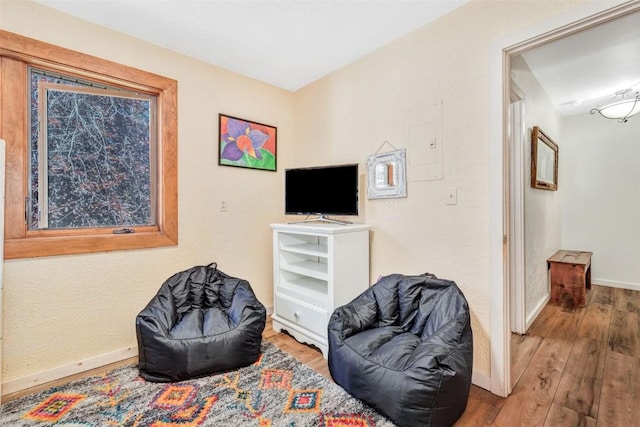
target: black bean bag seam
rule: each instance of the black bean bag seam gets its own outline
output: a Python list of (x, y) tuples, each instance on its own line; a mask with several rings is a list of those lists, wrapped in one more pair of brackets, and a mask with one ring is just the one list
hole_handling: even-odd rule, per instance
[[(460, 344), (461, 344), (462, 334), (459, 334), (455, 345), (452, 349), (442, 360), (445, 361), (449, 359), (452, 355), (456, 354), (456, 353), (459, 348)], [(465, 321), (462, 330), (465, 330), (468, 324), (469, 325), (470, 323), (470, 318), (468, 317)]]
[[(341, 343), (343, 346), (347, 347), (356, 355), (362, 360), (366, 361), (370, 364), (378, 366), (380, 368), (396, 372), (404, 372), (413, 368), (415, 364), (422, 360), (423, 358), (416, 359), (409, 365), (402, 369), (396, 369), (382, 365), (377, 362), (372, 361), (363, 356), (359, 353), (351, 346), (343, 340)], [(450, 351), (443, 355), (442, 361), (446, 361), (454, 354), (455, 354), (460, 345), (462, 337), (461, 333), (456, 340), (456, 344), (452, 347), (451, 351)], [(465, 321), (463, 329), (471, 322)], [(450, 320), (455, 322), (455, 319)]]
[(430, 425), (433, 415), (433, 410), (437, 401), (437, 397), (442, 389), (442, 385), (444, 380), (443, 375), (440, 375), (439, 378), (438, 386), (433, 398), (428, 417), (428, 421), (429, 420), (427, 425)]
[[(199, 340), (203, 338), (216, 337), (222, 335), (229, 334), (227, 333), (237, 330), (241, 326), (243, 325), (238, 324), (231, 328), (226, 331), (215, 334), (209, 335), (203, 335), (198, 337), (186, 338), (175, 338), (171, 337), (168, 335), (164, 335), (165, 337), (174, 341), (195, 340)], [(171, 329), (167, 332), (171, 333)]]

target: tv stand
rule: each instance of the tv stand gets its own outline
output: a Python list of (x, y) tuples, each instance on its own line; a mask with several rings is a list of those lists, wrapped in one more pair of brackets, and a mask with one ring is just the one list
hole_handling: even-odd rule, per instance
[(339, 220), (332, 219), (325, 215), (319, 215), (318, 217), (314, 218), (297, 221), (289, 222), (289, 224), (307, 223), (316, 222), (321, 222), (342, 225), (346, 225), (351, 224), (353, 223), (349, 221)]
[(270, 224), (273, 231), (273, 303), (272, 326), (275, 333), (285, 330), (299, 341), (314, 345), (322, 351), (324, 358), (328, 356), (327, 328), (329, 320), (335, 308), (348, 303), (369, 287), (369, 256), (370, 226), (365, 224), (340, 225), (332, 224)]

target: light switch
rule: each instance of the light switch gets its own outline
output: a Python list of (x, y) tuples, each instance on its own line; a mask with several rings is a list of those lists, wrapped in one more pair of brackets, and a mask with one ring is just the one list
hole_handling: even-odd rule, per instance
[(457, 188), (453, 187), (455, 188), (449, 188), (446, 193), (445, 204), (450, 205), (456, 205), (457, 203)]

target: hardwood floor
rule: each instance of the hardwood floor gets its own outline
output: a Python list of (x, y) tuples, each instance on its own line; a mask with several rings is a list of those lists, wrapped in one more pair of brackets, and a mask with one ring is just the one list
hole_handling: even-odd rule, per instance
[(560, 304), (549, 303), (524, 336), (513, 335), (512, 340), (512, 378), (520, 378), (511, 394), (491, 424), (497, 426), (636, 426), (640, 415), (640, 319), (640, 292), (594, 285), (592, 290), (588, 291), (585, 308), (574, 307), (570, 299), (566, 299)]
[[(454, 426), (532, 426), (565, 427), (576, 426), (595, 427), (636, 425), (640, 415), (640, 292), (605, 287), (596, 285), (588, 292), (585, 308), (576, 308), (567, 299), (561, 304), (548, 303), (525, 336), (514, 335), (512, 339), (512, 378), (519, 378), (510, 396), (505, 399), (472, 385), (466, 411)], [(298, 342), (287, 334), (274, 332), (269, 319), (263, 337), (330, 380), (327, 362), (318, 349)], [(69, 381), (74, 377), (5, 397), (4, 401)], [(130, 359), (119, 364), (132, 363), (136, 359)], [(96, 370), (75, 377), (95, 374)]]

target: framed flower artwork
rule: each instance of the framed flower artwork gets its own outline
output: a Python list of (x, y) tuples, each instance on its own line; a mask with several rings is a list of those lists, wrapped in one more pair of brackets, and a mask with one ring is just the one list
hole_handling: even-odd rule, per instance
[(219, 165), (239, 167), (271, 171), (276, 171), (277, 163), (277, 127), (263, 124), (219, 113), (219, 145), (218, 153)]

